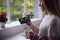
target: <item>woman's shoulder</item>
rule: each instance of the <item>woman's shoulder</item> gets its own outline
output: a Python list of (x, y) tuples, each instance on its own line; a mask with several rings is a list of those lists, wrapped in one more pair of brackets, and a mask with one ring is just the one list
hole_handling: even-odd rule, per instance
[(47, 25), (52, 23), (56, 21), (57, 18), (53, 15), (47, 15), (43, 18), (42, 23), (48, 24)]
[(46, 21), (48, 21), (47, 25), (55, 25), (57, 22), (57, 17), (54, 15), (49, 15), (47, 16), (48, 20)]
[(54, 15), (47, 15), (51, 17), (48, 17), (50, 21), (48, 22), (51, 24), (55, 23), (56, 25), (57, 22), (60, 23), (60, 17), (58, 17)]
[(52, 27), (56, 26), (60, 26), (60, 18), (54, 15), (52, 15), (52, 17), (51, 15), (47, 24), (48, 26)]

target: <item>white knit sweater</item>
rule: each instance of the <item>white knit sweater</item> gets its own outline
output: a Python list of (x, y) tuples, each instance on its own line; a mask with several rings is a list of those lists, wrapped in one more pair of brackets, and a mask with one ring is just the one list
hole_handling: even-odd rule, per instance
[(43, 35), (44, 36), (56, 36), (60, 35), (60, 18), (52, 14), (49, 14), (45, 16), (41, 23), (39, 28), (40, 30), (39, 29), (39, 34)]

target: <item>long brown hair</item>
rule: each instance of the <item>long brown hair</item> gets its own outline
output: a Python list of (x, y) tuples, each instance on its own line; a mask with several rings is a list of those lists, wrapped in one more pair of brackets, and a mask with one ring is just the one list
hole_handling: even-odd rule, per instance
[(57, 16), (60, 17), (60, 8), (58, 4), (58, 0), (43, 0), (44, 3), (46, 7), (47, 11), (53, 12), (51, 13)]

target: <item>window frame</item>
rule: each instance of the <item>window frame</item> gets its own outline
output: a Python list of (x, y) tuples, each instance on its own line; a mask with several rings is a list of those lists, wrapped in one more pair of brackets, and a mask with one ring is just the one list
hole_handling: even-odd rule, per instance
[[(39, 0), (34, 0), (34, 18), (42, 17), (42, 14), (41, 13), (43, 12), (39, 13), (39, 9), (41, 11), (39, 8)], [(10, 0), (6, 0), (7, 10), (7, 15), (8, 23), (10, 23), (11, 22), (10, 17)], [(26, 10), (26, 1), (28, 0), (24, 0), (24, 12), (23, 16), (27, 15), (25, 14)], [(41, 16), (39, 16), (37, 15), (41, 14)]]

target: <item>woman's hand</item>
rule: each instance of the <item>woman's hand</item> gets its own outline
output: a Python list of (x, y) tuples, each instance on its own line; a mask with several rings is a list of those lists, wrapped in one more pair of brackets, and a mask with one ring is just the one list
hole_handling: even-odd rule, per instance
[(28, 34), (30, 35), (28, 35), (31, 40), (38, 40), (39, 38), (39, 36), (33, 32), (31, 30)]
[(29, 26), (33, 25), (32, 24), (32, 22), (30, 21), (27, 23), (25, 23)]
[(31, 30), (32, 28), (32, 31), (36, 34), (40, 33), (39, 32), (39, 28), (34, 25), (33, 25), (31, 21), (30, 21), (26, 23)]

